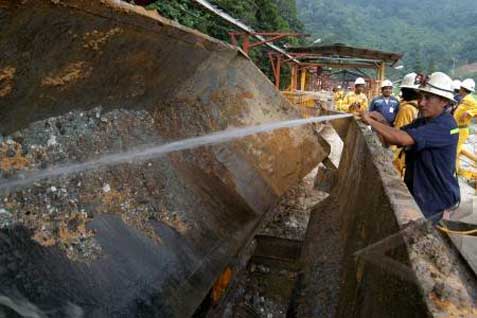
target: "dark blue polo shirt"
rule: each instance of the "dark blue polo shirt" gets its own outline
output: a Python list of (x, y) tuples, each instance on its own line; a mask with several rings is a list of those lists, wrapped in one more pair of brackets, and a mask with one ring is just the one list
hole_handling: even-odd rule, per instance
[(399, 102), (394, 96), (390, 96), (387, 103), (384, 96), (378, 96), (373, 99), (370, 103), (369, 108), (369, 112), (376, 111), (382, 114), (388, 123), (392, 125), (399, 109)]
[(463, 98), (460, 94), (455, 94), (454, 99), (454, 100), (458, 105), (460, 102)]
[(457, 125), (452, 115), (447, 112), (443, 112), (442, 114), (432, 119), (419, 118), (409, 125), (400, 128), (407, 132), (415, 141), (414, 145), (406, 149), (406, 168), (404, 180), (407, 186), (426, 218), (456, 205), (460, 200), (460, 191), (458, 182), (455, 173), (456, 151), (459, 136)]

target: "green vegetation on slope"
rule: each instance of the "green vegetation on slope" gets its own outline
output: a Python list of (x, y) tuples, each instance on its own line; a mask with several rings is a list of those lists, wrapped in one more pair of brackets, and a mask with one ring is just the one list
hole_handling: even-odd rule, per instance
[[(214, 0), (210, 2), (216, 5), (235, 18), (245, 23), (253, 28), (257, 31), (287, 31), (302, 32), (303, 25), (298, 18), (295, 0)], [(209, 35), (224, 41), (229, 41), (229, 31), (237, 31), (231, 26), (222, 21), (214, 15), (197, 6), (192, 0), (160, 0), (154, 2), (147, 7), (150, 9), (157, 9), (161, 15), (174, 20), (184, 25), (198, 30)], [(251, 58), (262, 70), (267, 75), (272, 79), (272, 73), (269, 61), (267, 55), (268, 49), (261, 47), (259, 48), (254, 48), (250, 53)], [(286, 68), (282, 75), (285, 79), (289, 76)], [(286, 42), (298, 43), (296, 39), (289, 39)]]
[(451, 73), (454, 68), (477, 61), (477, 43), (473, 35), (477, 32), (477, 6), (474, 0), (423, 0), (419, 1), (411, 0), (396, 0), (392, 1), (372, 0), (297, 0), (299, 15), (305, 26), (306, 31), (328, 43), (340, 42), (352, 45), (406, 53), (403, 62), (405, 67), (403, 72), (414, 71), (424, 71), (429, 72), (440, 70)]

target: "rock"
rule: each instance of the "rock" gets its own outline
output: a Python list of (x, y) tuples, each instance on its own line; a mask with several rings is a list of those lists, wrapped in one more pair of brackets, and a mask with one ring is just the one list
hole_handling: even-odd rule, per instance
[(48, 147), (49, 146), (53, 146), (57, 144), (56, 137), (55, 135), (51, 135), (47, 142)]
[(111, 188), (109, 184), (104, 184), (103, 189), (102, 187), (103, 192), (107, 193), (111, 191)]
[(16, 153), (13, 149), (8, 149), (6, 153), (7, 157), (11, 157), (9, 158), (15, 157)]
[(1, 207), (0, 212), (0, 229), (8, 226), (12, 224), (13, 222), (13, 215), (5, 209)]

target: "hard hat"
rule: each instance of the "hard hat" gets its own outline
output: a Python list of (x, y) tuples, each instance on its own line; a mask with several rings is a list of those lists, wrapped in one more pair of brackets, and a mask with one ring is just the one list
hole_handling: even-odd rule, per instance
[(393, 83), (389, 80), (384, 80), (381, 84), (381, 89), (387, 87), (393, 87)]
[(454, 95), (452, 87), (453, 81), (449, 76), (444, 73), (440, 72), (436, 72), (425, 78), (420, 84), (418, 91), (430, 93), (447, 99), (453, 102), (454, 98)]
[(340, 89), (343, 87), (340, 85), (338, 85), (337, 88)]
[(417, 74), (413, 72), (414, 73), (410, 73), (404, 76), (400, 86), (401, 89), (405, 88), (414, 89), (418, 88), (418, 85), (415, 84), (415, 79), (416, 81)]
[(462, 82), (459, 80), (457, 79), (453, 81), (453, 90), (459, 90), (461, 87)]
[(359, 77), (355, 80), (354, 84), (355, 86), (358, 85), (365, 85), (366, 83), (364, 79), (360, 77)]
[(472, 92), (475, 92), (475, 81), (472, 79), (466, 79), (463, 81), (462, 82), (460, 87)]

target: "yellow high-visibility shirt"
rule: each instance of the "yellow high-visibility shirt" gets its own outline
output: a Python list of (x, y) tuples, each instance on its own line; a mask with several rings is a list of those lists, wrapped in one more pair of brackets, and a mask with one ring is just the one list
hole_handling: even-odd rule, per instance
[[(461, 129), (463, 126), (467, 126), (470, 124), (472, 117), (477, 116), (477, 102), (474, 98), (474, 97), (469, 94), (462, 99), (454, 113), (454, 118)], [(462, 115), (464, 114), (466, 113), (470, 116), (466, 116), (465, 120), (461, 120)]]
[(333, 96), (336, 109), (340, 111), (341, 111), (342, 99), (343, 101), (344, 96), (344, 92), (342, 91), (336, 91)]
[(342, 91), (337, 91), (334, 93), (334, 97), (335, 101), (338, 100), (339, 100), (343, 99), (344, 95), (344, 92)]
[(417, 117), (418, 116), (417, 101), (402, 101), (394, 122), (394, 127), (398, 129), (413, 122)]
[(343, 111), (347, 112), (351, 112), (349, 108), (353, 104), (357, 102), (360, 106), (360, 110), (363, 111), (367, 111), (368, 109), (368, 99), (364, 93), (357, 94), (353, 91), (348, 93), (343, 100), (342, 105), (342, 107)]
[[(394, 127), (398, 129), (411, 123), (416, 119), (418, 115), (418, 111), (417, 107), (418, 103), (417, 101), (401, 101), (400, 107), (395, 119), (394, 123)], [(402, 177), (404, 175), (405, 163), (405, 154), (402, 148), (399, 148), (395, 146), (390, 146), (394, 154), (394, 158), (393, 163), (396, 168)]]

